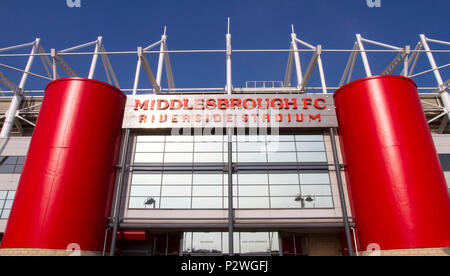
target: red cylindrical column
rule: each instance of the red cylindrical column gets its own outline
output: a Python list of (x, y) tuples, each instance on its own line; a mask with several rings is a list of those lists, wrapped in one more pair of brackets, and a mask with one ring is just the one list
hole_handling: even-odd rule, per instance
[(114, 187), (116, 166), (120, 150), (121, 129), (126, 97), (119, 89), (98, 81), (79, 78), (69, 78), (53, 81), (47, 86), (43, 102), (20, 181), (5, 234), (1, 245), (2, 249), (65, 249), (71, 244), (76, 244), (84, 251), (103, 251), (107, 219), (109, 217)]
[(353, 214), (356, 219), (356, 228), (361, 251), (365, 251), (368, 245), (372, 243), (379, 244), (382, 250), (395, 249), (431, 248), (450, 246), (450, 200), (445, 179), (419, 98), (415, 83), (408, 78), (397, 76), (376, 76), (355, 81), (339, 89), (334, 95), (339, 125), (339, 131), (346, 168), (346, 172)]

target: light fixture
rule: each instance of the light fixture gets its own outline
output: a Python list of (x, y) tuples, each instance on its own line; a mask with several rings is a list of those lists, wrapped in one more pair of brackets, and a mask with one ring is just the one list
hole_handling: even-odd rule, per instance
[(148, 197), (144, 203), (144, 205), (154, 205), (155, 208), (156, 203), (155, 199), (151, 197), (149, 197), (149, 199)]

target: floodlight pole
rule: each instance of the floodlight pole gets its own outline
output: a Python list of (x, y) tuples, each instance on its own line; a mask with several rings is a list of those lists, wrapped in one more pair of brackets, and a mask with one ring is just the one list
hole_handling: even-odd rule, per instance
[(0, 133), (0, 138), (8, 138), (14, 125), (16, 117), (17, 112), (22, 102), (23, 98), (22, 94), (32, 65), (40, 43), (40, 38), (37, 38), (34, 43), (25, 69), (21, 79), (21, 81), (18, 87), (18, 91), (15, 91), (14, 95), (9, 108), (6, 114), (6, 118), (5, 119), (4, 124)]

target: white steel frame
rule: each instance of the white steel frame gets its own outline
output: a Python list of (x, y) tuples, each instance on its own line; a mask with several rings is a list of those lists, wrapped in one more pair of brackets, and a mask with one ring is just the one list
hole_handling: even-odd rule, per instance
[[(440, 101), (435, 105), (423, 102), (439, 112), (437, 116), (431, 119), (429, 123), (442, 119), (441, 129), (445, 129), (450, 119), (450, 97), (448, 92), (450, 84), (450, 80), (444, 81), (440, 70), (449, 67), (450, 63), (438, 66), (434, 57), (434, 53), (450, 53), (450, 50), (432, 50), (428, 44), (432, 43), (450, 46), (450, 42), (443, 41), (429, 38), (421, 33), (416, 47), (412, 50), (410, 46), (399, 47), (363, 38), (360, 34), (356, 34), (356, 40), (352, 49), (325, 49), (320, 45), (314, 46), (299, 39), (292, 25), (290, 49), (262, 49), (236, 50), (232, 49), (231, 41), (230, 22), (228, 18), (228, 29), (226, 35), (226, 48), (217, 50), (168, 50), (166, 27), (160, 40), (147, 47), (138, 47), (136, 51), (107, 52), (103, 43), (103, 37), (99, 37), (94, 41), (62, 50), (51, 49), (47, 53), (42, 46), (39, 38), (32, 42), (0, 49), (0, 58), (5, 57), (28, 57), (28, 61), (24, 69), (16, 68), (0, 62), (0, 70), (4, 69), (18, 72), (22, 74), (19, 84), (9, 79), (0, 71), (0, 85), (4, 86), (9, 90), (0, 90), (1, 95), (12, 97), (9, 109), (0, 119), (5, 119), (0, 135), (0, 139), (9, 137), (14, 124), (20, 131), (20, 121), (33, 125), (33, 123), (21, 116), (21, 112), (26, 112), (30, 107), (20, 110), (19, 108), (24, 98), (28, 96), (42, 96), (44, 91), (41, 87), (33, 89), (25, 89), (28, 76), (35, 77), (50, 81), (60, 78), (59, 67), (67, 77), (80, 77), (64, 58), (68, 56), (92, 56), (87, 78), (94, 79), (99, 56), (101, 57), (108, 83), (120, 88), (118, 80), (109, 57), (113, 55), (134, 55), (138, 57), (133, 88), (121, 89), (126, 93), (132, 94), (143, 93), (165, 94), (208, 93), (220, 94), (259, 93), (328, 93), (339, 88), (352, 80), (358, 55), (361, 55), (365, 76), (374, 76), (366, 53), (376, 53), (383, 54), (397, 53), (396, 58), (379, 74), (394, 74), (395, 69), (402, 68), (398, 75), (414, 78), (426, 74), (433, 73), (437, 83), (436, 87), (426, 87), (419, 85), (419, 91), (427, 91), (426, 95), (434, 95)], [(213, 88), (176, 88), (170, 58), (170, 53), (223, 53), (226, 57), (226, 82), (225, 87)], [(266, 87), (264, 80), (262, 87), (233, 87), (232, 78), (232, 53), (260, 53), (276, 53), (283, 52), (288, 54), (288, 61), (283, 81), (268, 81), (273, 85)], [(326, 81), (322, 57), (323, 53), (351, 54), (344, 70), (340, 83), (334, 86), (328, 86)], [(413, 74), (419, 58), (424, 52), (432, 69)], [(42, 76), (31, 71), (35, 57), (40, 57), (47, 76)], [(307, 86), (311, 77), (317, 66), (322, 86), (316, 87)], [(150, 81), (151, 88), (139, 88), (140, 75), (142, 67)], [(159, 55), (157, 66), (156, 77), (146, 56), (153, 54)], [(301, 55), (310, 52), (312, 56), (306, 70), (302, 71)], [(364, 43), (370, 44), (384, 48), (379, 50), (366, 50)], [(22, 48), (31, 48), (30, 54), (16, 53), (9, 53)], [(163, 66), (167, 77), (167, 88), (163, 88), (162, 83)], [(294, 68), (296, 75), (296, 86), (291, 85)], [(95, 46), (94, 51), (80, 52), (79, 50)], [(283, 84), (275, 87), (274, 82)]]

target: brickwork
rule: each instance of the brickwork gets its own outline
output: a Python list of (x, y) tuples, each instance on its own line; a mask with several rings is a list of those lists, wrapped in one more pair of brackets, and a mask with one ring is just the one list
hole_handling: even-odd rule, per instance
[(341, 243), (339, 234), (311, 234), (307, 236), (309, 252), (309, 256), (342, 256)]
[(435, 248), (413, 249), (409, 249), (387, 250), (382, 250), (378, 252), (370, 252), (366, 251), (362, 252), (359, 252), (360, 256), (395, 256), (450, 256), (450, 247), (445, 247), (447, 248)]
[(101, 256), (103, 252), (85, 251), (78, 251), (80, 252), (62, 250), (40, 249), (0, 249), (0, 256)]

